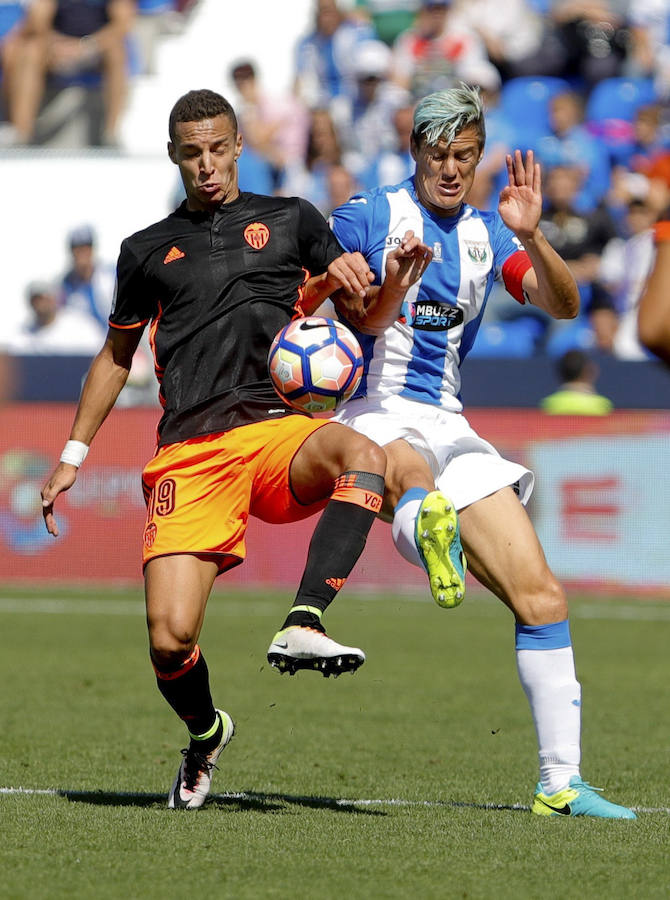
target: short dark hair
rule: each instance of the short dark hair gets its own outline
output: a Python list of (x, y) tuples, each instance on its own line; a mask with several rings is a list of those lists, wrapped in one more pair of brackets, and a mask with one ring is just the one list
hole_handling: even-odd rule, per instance
[(557, 368), (562, 382), (571, 382), (579, 379), (593, 365), (590, 356), (583, 351), (578, 349), (573, 349), (562, 355), (558, 361)]
[(227, 116), (234, 128), (236, 135), (238, 127), (236, 115), (230, 103), (221, 95), (208, 89), (191, 90), (178, 99), (172, 108), (169, 119), (169, 132), (170, 140), (174, 142), (175, 138), (175, 125), (180, 122), (196, 122), (217, 117), (221, 115)]

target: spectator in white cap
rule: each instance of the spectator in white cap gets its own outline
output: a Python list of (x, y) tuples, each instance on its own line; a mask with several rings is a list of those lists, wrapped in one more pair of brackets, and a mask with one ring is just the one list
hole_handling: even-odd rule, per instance
[(97, 353), (104, 338), (105, 332), (94, 318), (84, 312), (62, 306), (58, 285), (46, 280), (30, 282), (26, 290), (26, 298), (30, 308), (29, 318), (17, 332), (4, 345), (3, 350), (12, 355), (88, 355), (92, 357)]

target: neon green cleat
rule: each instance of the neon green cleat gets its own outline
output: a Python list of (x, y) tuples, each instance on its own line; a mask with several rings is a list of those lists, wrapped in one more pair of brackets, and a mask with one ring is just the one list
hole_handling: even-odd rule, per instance
[(415, 526), (415, 541), (424, 566), (428, 574), (431, 592), (436, 603), (441, 607), (452, 608), (460, 605), (465, 595), (465, 575), (467, 567), (466, 559), (460, 541), (460, 531), (457, 513), (451, 501), (438, 491), (434, 491), (427, 494), (420, 507)]
[(637, 819), (636, 814), (629, 808), (612, 803), (601, 797), (595, 792), (603, 790), (587, 784), (578, 776), (573, 776), (570, 780), (568, 787), (552, 795), (548, 796), (543, 793), (541, 783), (537, 785), (531, 812), (543, 816), (587, 816), (617, 819)]

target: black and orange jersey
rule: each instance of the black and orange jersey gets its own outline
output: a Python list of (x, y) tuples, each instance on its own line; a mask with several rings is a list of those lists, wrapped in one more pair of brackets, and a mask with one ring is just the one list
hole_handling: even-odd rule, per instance
[(310, 202), (297, 198), (276, 198), (242, 192), (235, 201), (221, 205), (214, 213), (188, 211), (185, 201), (173, 214), (122, 241), (117, 267), (117, 285), (109, 325), (114, 328), (142, 328), (151, 321), (150, 334), (164, 411), (159, 426), (159, 444), (163, 445), (287, 414), (289, 410), (274, 392), (267, 370), (267, 356), (273, 336), (298, 312), (303, 284), (308, 276), (322, 273), (343, 252), (323, 217)]

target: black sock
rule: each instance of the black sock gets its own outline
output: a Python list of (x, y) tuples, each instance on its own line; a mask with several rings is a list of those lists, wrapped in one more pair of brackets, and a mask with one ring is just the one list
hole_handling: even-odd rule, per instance
[(334, 491), (317, 524), (310, 543), (305, 571), (293, 605), (282, 627), (297, 625), (313, 627), (322, 630), (321, 616), (343, 585), (363, 551), (369, 531), (381, 506), (384, 487), (383, 477), (374, 473), (346, 472), (337, 480)]
[(209, 684), (208, 667), (198, 645), (196, 645), (192, 654), (174, 671), (161, 670), (152, 659), (159, 691), (177, 714), (185, 723), (191, 735), (203, 735), (210, 731), (218, 719), (211, 696)]

